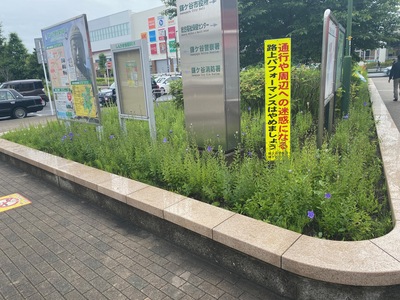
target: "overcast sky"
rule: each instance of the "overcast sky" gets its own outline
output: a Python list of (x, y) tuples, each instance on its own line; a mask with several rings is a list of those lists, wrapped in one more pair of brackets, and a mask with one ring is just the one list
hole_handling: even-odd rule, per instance
[(8, 40), (10, 32), (15, 32), (23, 42), (29, 53), (33, 53), (34, 43), (34, 38), (41, 38), (41, 29), (48, 27), (86, 13), (88, 21), (119, 12), (127, 10), (134, 12), (139, 12), (164, 5), (161, 0), (66, 0), (62, 1), (52, 0), (14, 0), (13, 2), (1, 5), (0, 14), (0, 21), (2, 25), (2, 35)]

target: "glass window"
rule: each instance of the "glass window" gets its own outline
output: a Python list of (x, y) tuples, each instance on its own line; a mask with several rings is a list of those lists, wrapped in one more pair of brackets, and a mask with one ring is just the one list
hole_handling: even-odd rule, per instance
[(4, 101), (7, 100), (7, 91), (0, 91), (0, 101)]

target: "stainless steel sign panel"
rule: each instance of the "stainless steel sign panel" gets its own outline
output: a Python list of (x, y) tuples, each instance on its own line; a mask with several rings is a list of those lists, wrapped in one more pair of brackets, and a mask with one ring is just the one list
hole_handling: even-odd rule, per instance
[(240, 131), (239, 92), (238, 25), (237, 5), (236, 0), (208, 0), (199, 1), (177, 0), (179, 24), (179, 36), (181, 51), (181, 66), (183, 78), (183, 90), (185, 102), (185, 115), (187, 128), (195, 134), (199, 146), (216, 145), (221, 145), (225, 151), (230, 151), (237, 146), (237, 135)]

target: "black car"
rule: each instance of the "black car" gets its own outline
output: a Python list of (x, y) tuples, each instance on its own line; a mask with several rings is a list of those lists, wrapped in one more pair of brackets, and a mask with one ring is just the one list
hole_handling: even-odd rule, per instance
[(39, 96), (24, 96), (15, 90), (13, 89), (0, 89), (0, 117), (4, 117), (9, 116), (13, 118), (21, 119), (26, 117), (28, 113), (37, 112), (43, 110), (45, 105), (45, 101)]
[(50, 101), (49, 100), (48, 96), (45, 94), (42, 80), (38, 79), (25, 79), (23, 80), (16, 80), (5, 82), (1, 84), (0, 89), (13, 89), (25, 96), (39, 96), (46, 102)]
[(101, 106), (108, 106), (112, 104), (116, 104), (116, 95), (115, 82), (107, 89), (103, 89), (98, 93), (98, 97), (100, 105)]

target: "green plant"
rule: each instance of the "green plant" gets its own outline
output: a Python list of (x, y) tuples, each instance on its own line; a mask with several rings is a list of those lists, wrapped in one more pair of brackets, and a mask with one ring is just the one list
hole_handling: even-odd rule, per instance
[[(271, 163), (265, 160), (264, 112), (260, 110), (242, 110), (240, 144), (229, 164), (218, 144), (197, 145), (185, 129), (184, 112), (172, 103), (161, 103), (155, 107), (157, 138), (154, 142), (150, 138), (148, 123), (141, 121), (128, 120), (126, 133), (119, 127), (117, 107), (102, 108), (102, 131), (97, 131), (93, 125), (76, 123), (50, 122), (46, 125), (19, 130), (7, 133), (2, 137), (28, 146), (166, 189), (276, 225), (313, 236), (338, 240), (359, 240), (372, 238), (387, 233), (392, 227), (381, 161), (378, 154), (378, 142), (374, 128), (375, 124), (371, 111), (367, 84), (361, 81), (355, 81), (353, 90), (351, 107), (348, 116), (335, 119), (335, 131), (329, 136), (325, 136), (321, 150), (316, 147), (316, 120), (310, 105), (306, 105), (294, 115), (292, 127), (291, 156)], [(307, 96), (306, 83), (303, 92)]]
[(183, 93), (183, 89), (182, 80), (175, 80), (170, 83), (170, 93), (173, 97), (173, 102), (178, 109), (183, 109), (184, 105)]

